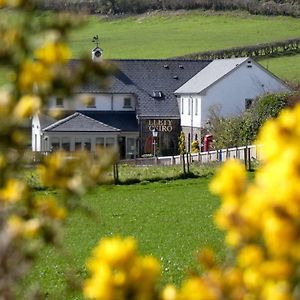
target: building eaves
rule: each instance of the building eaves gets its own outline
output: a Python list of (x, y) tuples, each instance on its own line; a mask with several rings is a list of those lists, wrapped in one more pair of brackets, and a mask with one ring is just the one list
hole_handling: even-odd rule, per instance
[(202, 92), (217, 82), (237, 68), (242, 65), (246, 61), (250, 59), (247, 56), (242, 58), (226, 59), (218, 59), (213, 61), (204, 68), (184, 84), (175, 91), (175, 94), (193, 94), (193, 93), (197, 94)]

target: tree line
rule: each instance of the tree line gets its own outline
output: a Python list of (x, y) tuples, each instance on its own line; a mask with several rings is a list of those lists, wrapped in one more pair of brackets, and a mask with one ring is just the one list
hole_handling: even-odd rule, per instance
[(67, 0), (63, 1), (59, 0), (37, 0), (40, 8), (50, 10), (56, 10), (85, 11), (92, 14), (137, 14), (147, 12), (153, 10), (177, 10), (184, 9), (188, 10), (193, 9), (197, 9), (221, 11), (230, 10), (246, 10), (252, 14), (273, 15), (285, 15), (299, 17), (300, 15), (300, 0), (273, 0), (269, 1), (265, 0), (184, 0), (186, 1), (178, 0), (87, 0)]

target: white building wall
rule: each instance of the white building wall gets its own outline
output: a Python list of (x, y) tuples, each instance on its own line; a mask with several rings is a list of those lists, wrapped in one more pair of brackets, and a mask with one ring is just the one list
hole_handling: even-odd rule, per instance
[(254, 99), (258, 96), (268, 93), (271, 93), (283, 91), (288, 91), (289, 89), (275, 77), (274, 77), (256, 64), (252, 62), (250, 68), (247, 62), (224, 77), (206, 90), (206, 94), (202, 95), (202, 112), (201, 121), (203, 126), (206, 123), (209, 117), (209, 110), (214, 106), (220, 106), (220, 114), (225, 117), (236, 115), (245, 110), (245, 99)]
[(42, 151), (41, 146), (41, 141), (42, 135), (40, 123), (39, 118), (37, 115), (35, 115), (32, 120), (32, 151)]
[[(54, 109), (58, 109), (63, 111), (78, 110), (85, 111), (83, 110), (108, 111), (135, 111), (136, 102), (135, 97), (131, 94), (78, 94), (72, 99), (63, 99), (63, 105), (57, 105), (56, 98), (52, 97), (49, 102), (48, 108), (51, 110)], [(130, 101), (131, 105), (124, 106), (124, 98), (129, 98), (132, 100)], [(94, 100), (95, 105), (91, 105), (93, 102), (92, 98), (96, 100)]]
[(199, 95), (182, 95), (179, 99), (179, 107), (181, 118), (181, 126), (188, 126), (200, 128), (201, 124), (201, 110), (202, 104), (201, 96)]

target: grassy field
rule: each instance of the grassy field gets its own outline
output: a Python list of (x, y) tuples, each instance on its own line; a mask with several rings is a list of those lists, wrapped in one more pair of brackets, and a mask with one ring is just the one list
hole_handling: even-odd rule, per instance
[(212, 247), (218, 254), (220, 259), (224, 256), (223, 235), (213, 226), (213, 214), (219, 204), (219, 200), (208, 192), (208, 178), (199, 178), (164, 182), (146, 183), (134, 185), (107, 187), (99, 187), (85, 197), (83, 203), (96, 213), (96, 218), (92, 218), (79, 211), (70, 214), (63, 239), (64, 255), (55, 255), (53, 249), (48, 248), (43, 251), (31, 275), (26, 280), (23, 286), (28, 286), (28, 282), (38, 281), (49, 299), (82, 299), (77, 292), (66, 292), (64, 269), (71, 266), (75, 268), (77, 278), (82, 278), (86, 275), (85, 266), (85, 260), (90, 255), (90, 251), (101, 237), (114, 235), (133, 236), (138, 240), (142, 254), (152, 254), (160, 260), (162, 265), (162, 283), (171, 282), (179, 284), (190, 266), (196, 267), (195, 256), (197, 249), (207, 246)]
[(300, 24), (299, 19), (287, 17), (275, 17), (253, 16), (240, 12), (241, 13), (212, 14), (200, 12), (178, 13), (177, 14), (171, 13), (165, 14), (151, 15), (114, 19), (105, 19), (94, 16), (90, 17), (86, 27), (75, 31), (72, 36), (71, 41), (73, 52), (75, 57), (83, 52), (89, 54), (92, 46), (91, 39), (95, 34), (99, 34), (101, 42), (101, 46), (104, 50), (104, 54), (106, 58), (166, 58), (183, 55), (190, 53), (209, 50), (215, 50), (224, 48), (270, 42), (276, 40), (286, 39), (300, 36)]
[[(255, 16), (242, 12), (215, 13), (209, 12), (193, 11), (191, 12), (156, 13), (120, 18), (105, 18), (97, 16), (88, 16), (86, 25), (74, 30), (70, 38), (70, 44), (75, 58), (82, 54), (89, 55), (93, 45), (91, 41), (93, 36), (97, 34), (100, 36), (100, 45), (104, 50), (104, 58), (170, 58), (196, 52), (269, 42), (279, 40), (300, 37), (300, 19), (280, 16), (276, 17)], [(262, 63), (278, 76), (286, 80), (300, 81), (300, 55), (263, 60)], [(0, 85), (7, 80), (3, 70), (0, 74)], [(45, 15), (39, 17), (44, 19)]]
[(266, 59), (259, 60), (258, 62), (275, 74), (280, 78), (286, 80), (296, 83), (300, 84), (300, 54), (298, 55), (297, 55), (281, 57)]

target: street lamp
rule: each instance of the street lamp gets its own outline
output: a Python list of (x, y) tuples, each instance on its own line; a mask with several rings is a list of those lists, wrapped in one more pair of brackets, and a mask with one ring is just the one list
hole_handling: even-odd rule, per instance
[(156, 139), (158, 135), (158, 131), (155, 127), (154, 129), (152, 129), (153, 145), (153, 154), (155, 158), (156, 152)]

